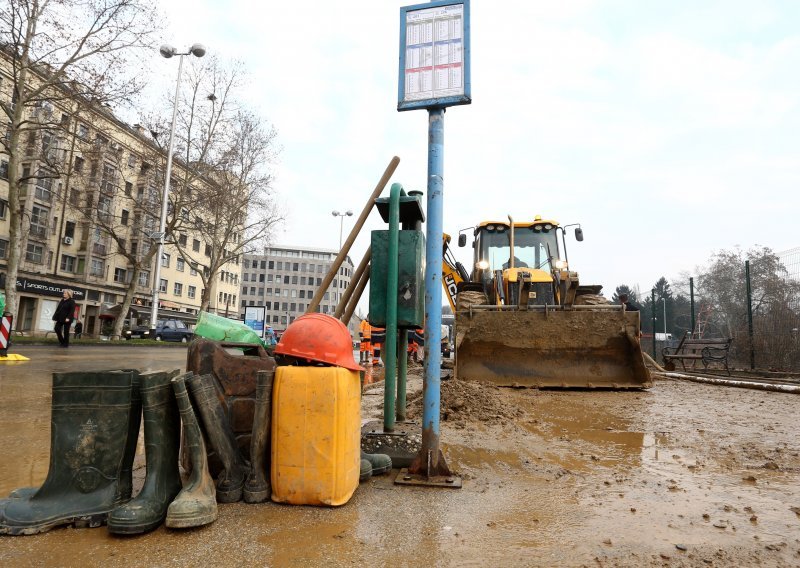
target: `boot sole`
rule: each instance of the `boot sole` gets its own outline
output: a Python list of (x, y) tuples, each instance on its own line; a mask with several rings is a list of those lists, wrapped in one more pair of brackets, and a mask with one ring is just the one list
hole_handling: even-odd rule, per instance
[(223, 491), (216, 489), (216, 499), (218, 503), (233, 503), (238, 502), (242, 499), (243, 489), (244, 488), (240, 488)]
[(209, 524), (215, 521), (219, 517), (216, 510), (212, 512), (204, 515), (178, 516), (172, 516), (168, 515), (165, 524), (166, 527), (171, 528), (191, 528)]
[(159, 526), (164, 523), (164, 516), (158, 520), (150, 522), (146, 524), (135, 524), (127, 525), (115, 523), (111, 519), (108, 524), (108, 530), (110, 534), (126, 535), (141, 534), (155, 529)]
[(65, 526), (72, 526), (75, 528), (97, 528), (107, 523), (108, 512), (95, 514), (85, 515), (78, 515), (50, 521), (36, 525), (21, 527), (8, 526), (0, 527), (0, 534), (5, 534), (13, 536), (41, 534), (55, 528)]
[(389, 466), (381, 467), (377, 468), (373, 467), (372, 471), (372, 475), (381, 475), (390, 472), (392, 468), (390, 464)]
[(260, 503), (268, 501), (271, 495), (271, 489), (257, 490), (253, 490), (243, 489), (243, 499), (245, 503), (252, 504)]

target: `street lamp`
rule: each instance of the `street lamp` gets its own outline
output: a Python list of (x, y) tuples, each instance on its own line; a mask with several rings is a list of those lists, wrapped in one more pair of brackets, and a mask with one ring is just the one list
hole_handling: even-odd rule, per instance
[(343, 220), (345, 216), (352, 216), (354, 211), (350, 210), (341, 213), (335, 210), (331, 212), (334, 217), (340, 217), (340, 231), (339, 250), (341, 250), (342, 244), (342, 240)]
[(199, 58), (205, 56), (206, 48), (201, 44), (197, 43), (192, 45), (186, 53), (178, 53), (177, 49), (169, 45), (162, 45), (159, 50), (162, 57), (169, 59), (177, 55), (179, 59), (179, 63), (172, 118), (167, 151), (167, 160), (164, 184), (159, 231), (150, 236), (159, 240), (153, 283), (153, 295), (150, 327), (151, 331), (151, 338), (155, 335), (158, 313), (160, 278), (160, 270), (164, 246), (169, 189), (172, 165), (172, 158), (177, 111), (183, 60), (184, 56), (191, 54)]
[(663, 308), (664, 330), (664, 340), (666, 343), (667, 337), (667, 330), (666, 309), (666, 298), (662, 297)]

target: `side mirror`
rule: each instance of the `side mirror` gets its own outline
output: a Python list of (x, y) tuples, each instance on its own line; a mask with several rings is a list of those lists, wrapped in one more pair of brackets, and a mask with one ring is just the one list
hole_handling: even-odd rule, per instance
[(575, 229), (575, 236), (576, 240), (580, 242), (583, 241), (583, 234), (582, 229), (579, 227)]
[(458, 242), (458, 246), (463, 248), (466, 244), (466, 234), (462, 233), (460, 234), (459, 235)]

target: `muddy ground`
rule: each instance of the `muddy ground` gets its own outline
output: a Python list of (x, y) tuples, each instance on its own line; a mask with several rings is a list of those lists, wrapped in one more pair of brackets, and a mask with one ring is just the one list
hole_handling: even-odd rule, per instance
[[(412, 488), (392, 484), (395, 473), (363, 482), (348, 505), (335, 509), (266, 505), (221, 505), (219, 521), (205, 528), (185, 532), (162, 529), (134, 538), (113, 538), (103, 529), (59, 529), (32, 537), (0, 537), (0, 566), (186, 566), (190, 565), (341, 566), (800, 566), (800, 443), (798, 437), (800, 399), (797, 395), (713, 386), (661, 379), (646, 392), (543, 391), (499, 388), (449, 379), (442, 381), (442, 446), (449, 465), (463, 477), (463, 489)], [(0, 371), (0, 440), (4, 454), (0, 467), (0, 495), (20, 486), (38, 483), (46, 476), (49, 436), (49, 376), (44, 365), (41, 372)], [(368, 387), (363, 398), (363, 418), (381, 418), (382, 382)], [(419, 420), (422, 382), (416, 367), (409, 378), (409, 416)], [(168, 355), (160, 355), (154, 366), (170, 366)], [(139, 457), (139, 483), (145, 470)]]

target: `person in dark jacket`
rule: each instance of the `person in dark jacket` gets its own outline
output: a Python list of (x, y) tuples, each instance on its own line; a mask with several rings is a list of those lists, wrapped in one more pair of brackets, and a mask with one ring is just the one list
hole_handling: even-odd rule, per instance
[(57, 307), (52, 318), (55, 323), (54, 329), (58, 338), (61, 347), (65, 348), (69, 348), (69, 336), (71, 324), (74, 318), (75, 306), (75, 302), (72, 297), (72, 291), (64, 288), (62, 298)]

